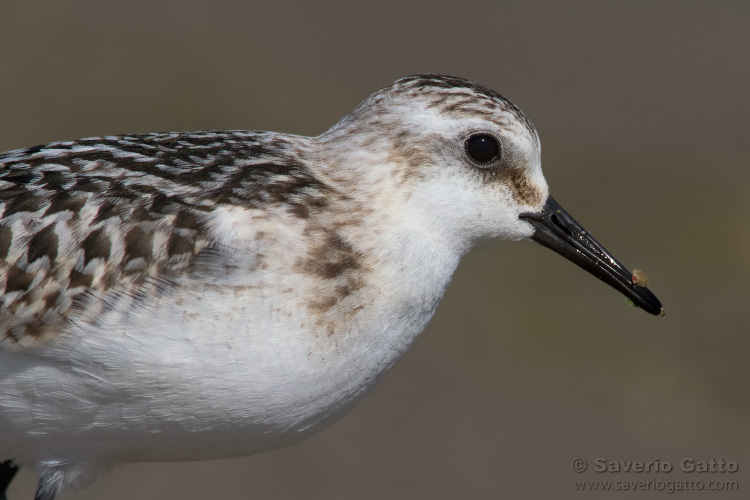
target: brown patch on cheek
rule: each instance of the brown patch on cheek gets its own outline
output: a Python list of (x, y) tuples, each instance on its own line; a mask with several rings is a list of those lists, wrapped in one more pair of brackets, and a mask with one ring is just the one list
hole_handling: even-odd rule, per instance
[(407, 131), (400, 131), (396, 135), (391, 146), (389, 157), (389, 162), (397, 166), (395, 172), (401, 183), (403, 183), (413, 178), (418, 179), (423, 178), (426, 174), (425, 170), (428, 166), (431, 160), (431, 156), (425, 146), (430, 142), (423, 139), (415, 138), (413, 134)]
[(524, 205), (536, 206), (541, 204), (543, 200), (543, 192), (529, 180), (525, 173), (522, 169), (514, 168), (509, 168), (500, 173), (498, 180), (510, 188), (513, 199), (518, 203)]

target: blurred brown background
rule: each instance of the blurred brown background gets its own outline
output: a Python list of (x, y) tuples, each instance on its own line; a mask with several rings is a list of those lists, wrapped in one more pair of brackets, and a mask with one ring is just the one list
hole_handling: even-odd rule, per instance
[[(740, 493), (693, 493), (679, 498), (743, 498), (750, 486), (750, 418), (749, 379), (750, 177), (748, 145), (750, 106), (750, 9), (747, 2), (516, 2), (434, 1), (427, 4), (389, 0), (365, 5), (351, 2), (129, 1), (72, 1), (2, 2), (0, 12), (0, 151), (52, 141), (115, 133), (212, 129), (259, 129), (318, 135), (372, 92), (401, 76), (417, 72), (444, 72), (468, 77), (503, 92), (525, 110), (542, 134), (546, 175), (555, 197), (626, 265), (646, 270), (668, 313), (663, 321), (627, 306), (620, 295), (548, 250), (528, 244), (503, 244), (476, 250), (461, 265), (431, 325), (381, 386), (343, 421), (300, 445), (244, 459), (214, 462), (131, 465), (106, 476), (84, 491), (65, 494), (62, 499), (455, 499), (626, 498), (574, 491), (573, 480), (737, 480)], [(575, 474), (570, 466), (575, 459), (666, 460), (723, 458), (740, 464), (736, 474)], [(34, 476), (27, 469), (10, 490), (10, 500), (32, 499)], [(627, 498), (665, 498), (666, 492), (638, 492)]]

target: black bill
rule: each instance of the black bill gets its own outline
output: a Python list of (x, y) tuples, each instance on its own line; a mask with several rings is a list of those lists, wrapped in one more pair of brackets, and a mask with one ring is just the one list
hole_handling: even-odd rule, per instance
[(570, 260), (622, 293), (635, 305), (654, 315), (664, 315), (663, 307), (655, 295), (648, 288), (633, 283), (632, 274), (620, 263), (585, 230), (550, 196), (547, 200), (541, 212), (520, 214), (520, 218), (529, 221), (535, 228), (533, 239)]

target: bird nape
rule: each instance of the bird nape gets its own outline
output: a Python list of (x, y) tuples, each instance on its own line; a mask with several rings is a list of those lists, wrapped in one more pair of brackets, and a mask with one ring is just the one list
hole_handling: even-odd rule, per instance
[(412, 75), (379, 90), (321, 136), (309, 137), (270, 132), (216, 131), (113, 136), (59, 142), (0, 154), (0, 460), (0, 491), (4, 494), (19, 465), (33, 468), (39, 476), (36, 500), (51, 500), (66, 487), (83, 487), (117, 465), (141, 461), (203, 460), (243, 456), (296, 442), (333, 423), (364, 397), (427, 326), (461, 258), (481, 240), (533, 240), (551, 248), (626, 295), (633, 304), (652, 314), (664, 314), (660, 302), (646, 287), (645, 275), (634, 276), (553, 200), (542, 172), (539, 138), (530, 120), (503, 95), (465, 79), (442, 75)]

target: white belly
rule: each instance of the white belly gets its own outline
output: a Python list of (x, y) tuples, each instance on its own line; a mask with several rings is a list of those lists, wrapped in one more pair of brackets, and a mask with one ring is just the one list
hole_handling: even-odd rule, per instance
[[(275, 303), (266, 299), (279, 293), (262, 294), (244, 286), (221, 288), (213, 285), (179, 289), (179, 293), (167, 293), (158, 303), (123, 312), (122, 307), (103, 313), (97, 326), (73, 328), (41, 356), (0, 351), (0, 392), (3, 396), (0, 414), (0, 455), (14, 457), (21, 463), (53, 458), (63, 461), (99, 460), (136, 461), (208, 459), (244, 455), (296, 441), (338, 418), (366, 393), (423, 328), (432, 311), (397, 321), (382, 321), (375, 310), (347, 323), (350, 329), (332, 332), (311, 323), (310, 318), (293, 300)], [(376, 332), (376, 328), (389, 329), (386, 335)]]

